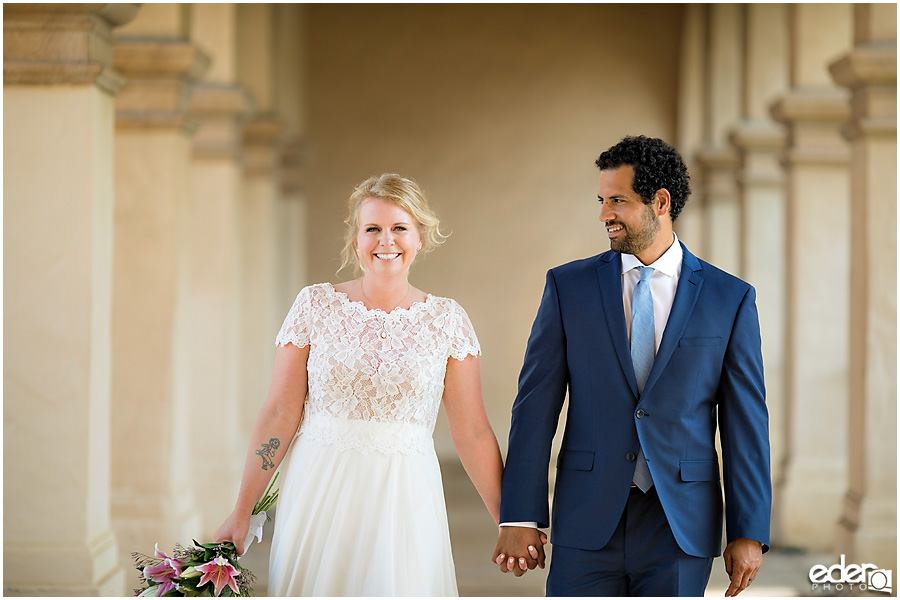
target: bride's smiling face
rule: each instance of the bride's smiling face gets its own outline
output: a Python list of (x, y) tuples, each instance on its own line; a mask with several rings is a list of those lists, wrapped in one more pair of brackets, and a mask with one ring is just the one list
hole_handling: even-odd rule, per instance
[(422, 246), (422, 239), (413, 217), (398, 205), (379, 198), (372, 197), (365, 200), (359, 210), (359, 230), (354, 244), (357, 250), (361, 264), (366, 271), (370, 271), (374, 274), (394, 275), (408, 270)]

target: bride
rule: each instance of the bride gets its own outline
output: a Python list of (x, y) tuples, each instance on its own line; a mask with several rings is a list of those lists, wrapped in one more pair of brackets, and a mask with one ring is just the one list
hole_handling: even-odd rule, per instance
[(483, 405), (479, 363), (480, 347), (468, 315), (455, 300), (429, 295), (408, 283), (409, 270), (419, 252), (427, 252), (444, 241), (437, 220), (415, 182), (387, 173), (364, 181), (351, 195), (342, 268), (352, 264), (364, 271), (361, 278), (338, 284), (321, 283), (301, 289), (276, 339), (277, 351), (271, 386), (255, 424), (235, 510), (215, 533), (216, 541), (233, 541), (242, 554), (251, 511), (279, 464), (283, 473), (270, 560), (269, 595), (352, 596), (458, 596), (440, 471), (431, 436), (442, 399), (452, 438), (463, 465), (496, 523), (499, 517), (502, 459)]

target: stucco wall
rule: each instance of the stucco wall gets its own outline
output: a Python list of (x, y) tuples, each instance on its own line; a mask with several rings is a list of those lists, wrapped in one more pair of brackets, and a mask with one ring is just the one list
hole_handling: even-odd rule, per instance
[[(313, 145), (307, 172), (309, 197), (309, 283), (351, 278), (350, 271), (335, 276), (342, 239), (347, 197), (357, 183), (374, 174), (396, 172), (416, 179), (428, 195), (451, 239), (412, 268), (411, 281), (424, 291), (457, 299), (469, 313), (482, 344), (483, 387), (489, 416), (504, 450), (519, 369), (548, 268), (608, 249), (608, 243), (597, 219), (595, 156), (627, 134), (643, 133), (673, 140), (675, 134), (677, 70), (681, 8), (677, 5), (540, 5), (362, 6), (312, 5), (310, 11), (309, 135)], [(440, 453), (453, 452), (442, 416), (435, 439)], [(284, 312), (293, 298), (285, 298)]]

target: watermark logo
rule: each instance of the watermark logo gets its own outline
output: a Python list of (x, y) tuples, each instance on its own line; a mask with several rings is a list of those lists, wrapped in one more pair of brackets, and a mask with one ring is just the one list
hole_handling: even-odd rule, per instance
[(867, 563), (859, 565), (855, 564), (846, 564), (845, 555), (841, 554), (840, 563), (827, 567), (823, 565), (814, 565), (809, 572), (809, 579), (812, 585), (812, 589), (818, 591), (840, 591), (844, 590), (869, 591), (875, 591), (889, 594), (893, 592), (891, 570), (879, 569), (876, 565)]

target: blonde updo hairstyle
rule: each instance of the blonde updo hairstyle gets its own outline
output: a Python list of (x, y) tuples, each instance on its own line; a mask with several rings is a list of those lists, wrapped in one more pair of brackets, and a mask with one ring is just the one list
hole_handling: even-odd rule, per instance
[(372, 177), (359, 184), (352, 193), (348, 202), (349, 214), (346, 221), (345, 245), (341, 253), (342, 264), (338, 272), (351, 265), (354, 265), (354, 276), (358, 275), (363, 269), (354, 244), (359, 232), (359, 213), (361, 207), (368, 198), (377, 198), (395, 204), (411, 215), (422, 239), (421, 253), (429, 252), (444, 242), (448, 236), (441, 233), (439, 229), (439, 220), (429, 206), (423, 193), (414, 181), (395, 174), (385, 174)]

